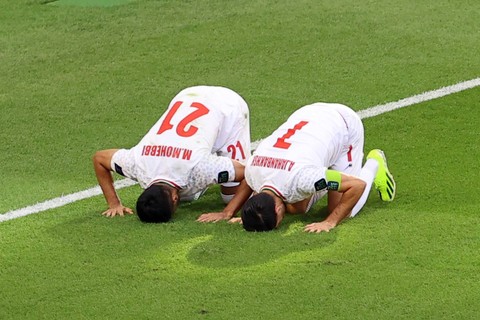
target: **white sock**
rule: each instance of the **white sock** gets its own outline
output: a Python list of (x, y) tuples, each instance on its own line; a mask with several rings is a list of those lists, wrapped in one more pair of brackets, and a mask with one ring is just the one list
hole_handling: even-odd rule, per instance
[(368, 198), (372, 185), (374, 179), (376, 175), (378, 168), (378, 162), (374, 159), (368, 159), (362, 168), (360, 174), (359, 178), (363, 180), (367, 184), (365, 189), (361, 197), (352, 210), (350, 217), (354, 217), (364, 206)]

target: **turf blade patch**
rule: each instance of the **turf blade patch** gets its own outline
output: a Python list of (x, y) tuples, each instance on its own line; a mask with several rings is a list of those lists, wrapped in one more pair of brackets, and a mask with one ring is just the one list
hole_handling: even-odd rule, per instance
[(131, 2), (135, 0), (59, 0), (57, 1), (52, 1), (47, 4), (52, 5), (56, 5), (61, 6), (59, 5), (72, 6), (76, 6), (89, 7), (87, 6), (96, 7), (107, 7), (126, 4)]

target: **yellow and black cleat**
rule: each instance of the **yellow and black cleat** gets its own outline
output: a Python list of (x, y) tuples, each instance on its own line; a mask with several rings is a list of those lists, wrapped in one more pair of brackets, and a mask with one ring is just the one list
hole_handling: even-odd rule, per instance
[(378, 163), (379, 167), (375, 177), (374, 182), (375, 187), (379, 193), (381, 200), (386, 201), (391, 201), (395, 198), (396, 188), (396, 184), (394, 180), (393, 176), (388, 169), (386, 159), (383, 151), (378, 149), (372, 149), (367, 156), (367, 159), (375, 159)]

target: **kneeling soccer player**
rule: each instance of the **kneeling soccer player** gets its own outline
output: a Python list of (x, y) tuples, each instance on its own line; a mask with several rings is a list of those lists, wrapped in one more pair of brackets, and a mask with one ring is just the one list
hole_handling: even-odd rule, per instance
[(130, 208), (123, 206), (116, 192), (111, 171), (139, 182), (144, 191), (137, 200), (136, 209), (139, 219), (144, 222), (165, 222), (170, 220), (180, 201), (197, 200), (211, 184), (221, 184), (222, 199), (227, 203), (234, 195), (240, 182), (244, 180), (244, 165), (251, 153), (250, 144), (249, 111), (247, 104), (241, 96), (228, 88), (212, 86), (195, 86), (183, 90), (176, 95), (170, 103), (167, 110), (136, 146), (130, 149), (109, 149), (96, 152), (93, 158), (95, 172), (109, 208), (102, 214), (109, 217), (134, 213)]
[(340, 104), (322, 103), (316, 103), (302, 107), (294, 112), (283, 124), (268, 137), (262, 141), (245, 166), (245, 183), (222, 213), (208, 213), (201, 216), (197, 220), (205, 222), (232, 218), (243, 205), (241, 217), (244, 229), (248, 231), (268, 231), (277, 228), (286, 213), (296, 214), (308, 212), (319, 199), (328, 193), (328, 210), (329, 214), (325, 220), (307, 225), (304, 230), (308, 232), (316, 232), (329, 231), (347, 217), (354, 217), (364, 205), (368, 197), (373, 182), (383, 201), (392, 201), (395, 196), (396, 187), (394, 179), (388, 169), (384, 153), (377, 149), (371, 150), (363, 167), (364, 128), (360, 118), (351, 108)]

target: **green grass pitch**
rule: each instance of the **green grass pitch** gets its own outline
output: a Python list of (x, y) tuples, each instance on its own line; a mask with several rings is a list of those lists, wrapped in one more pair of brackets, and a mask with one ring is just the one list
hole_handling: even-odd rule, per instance
[[(480, 227), (479, 202), (480, 114), (479, 87), (365, 119), (366, 149), (384, 149), (399, 189), (394, 203), (382, 204), (373, 190), (363, 212), (326, 234), (307, 234), (302, 231), (304, 225), (322, 218), (324, 201), (306, 216), (288, 216), (277, 231), (263, 234), (247, 233), (240, 226), (221, 223), (204, 225), (194, 221), (199, 214), (224, 208), (216, 187), (198, 201), (180, 206), (172, 223), (153, 225), (140, 224), (136, 216), (108, 219), (99, 214), (107, 207), (101, 195), (54, 209), (0, 223), (0, 319), (477, 319), (480, 312)], [(94, 1), (0, 0), (0, 214), (97, 185), (90, 158), (97, 149), (134, 146), (161, 114), (175, 93), (187, 86), (204, 84), (228, 86), (241, 94), (250, 105), (252, 140), (264, 138), (296, 108), (316, 101), (340, 102), (359, 110), (480, 77), (479, 1), (426, 0), (368, 1), (172, 0)], [(141, 189), (136, 185), (118, 191), (125, 205), (133, 207)]]

